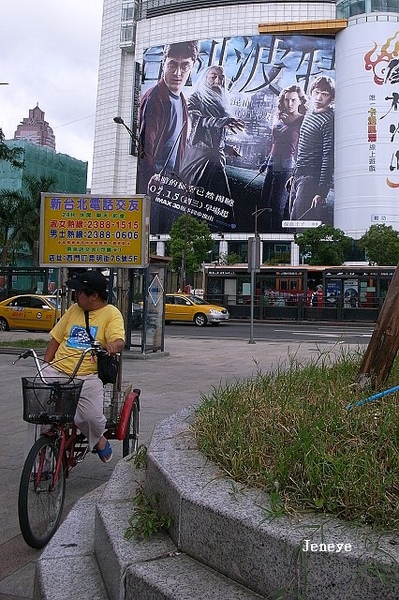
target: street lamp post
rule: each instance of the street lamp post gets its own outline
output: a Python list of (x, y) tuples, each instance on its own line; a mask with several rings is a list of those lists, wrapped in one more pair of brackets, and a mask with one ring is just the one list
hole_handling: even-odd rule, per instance
[(258, 216), (264, 212), (271, 212), (272, 209), (268, 207), (258, 209), (256, 204), (255, 210), (252, 214), (254, 217), (254, 237), (248, 239), (248, 268), (251, 274), (250, 289), (250, 338), (248, 342), (250, 344), (255, 344), (254, 337), (254, 306), (255, 292), (256, 272), (259, 272), (260, 268), (260, 238), (258, 230)]
[(139, 141), (137, 137), (131, 129), (132, 128), (128, 127), (121, 116), (117, 116), (113, 118), (114, 123), (122, 125), (125, 128), (129, 135), (132, 141), (133, 148), (138, 151), (139, 145)]
[[(132, 315), (131, 311), (132, 301), (131, 295), (132, 291), (129, 275), (129, 270), (124, 268), (117, 268), (117, 279), (118, 283), (117, 288), (117, 301), (120, 309), (124, 317), (125, 322), (127, 325), (127, 343), (125, 347), (129, 349), (131, 345), (131, 335)], [(137, 137), (131, 129), (126, 124), (121, 116), (113, 117), (113, 120), (116, 124), (121, 125), (125, 128), (129, 135), (132, 143), (131, 148), (131, 154), (136, 154), (139, 147), (139, 142)], [(142, 331), (142, 346), (145, 347), (146, 341), (146, 324), (144, 320)], [(119, 376), (117, 380), (118, 390), (120, 391), (121, 380)]]
[[(184, 213), (185, 217), (184, 232), (184, 237), (181, 268), (182, 289), (183, 293), (185, 292), (187, 279), (187, 257), (188, 235), (188, 217), (187, 206), (186, 204)], [(180, 181), (184, 188), (187, 198), (189, 194), (189, 185), (184, 181), (181, 178), (176, 172), (172, 171), (171, 175)]]

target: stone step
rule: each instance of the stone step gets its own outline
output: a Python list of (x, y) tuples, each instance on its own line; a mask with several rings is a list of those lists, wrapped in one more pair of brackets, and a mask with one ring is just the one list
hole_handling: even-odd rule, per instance
[(37, 562), (34, 586), (34, 600), (110, 600), (94, 553), (94, 540), (96, 503), (102, 495), (103, 485), (78, 501), (71, 510), (66, 518), (46, 547)]
[(175, 556), (162, 557), (154, 561), (138, 563), (127, 570), (125, 580), (125, 596), (126, 600), (179, 600), (260, 600), (265, 598), (246, 588), (183, 554)]
[(138, 471), (128, 461), (119, 461), (108, 484), (79, 500), (43, 552), (37, 566), (34, 596), (35, 600), (142, 600), (228, 600), (255, 600), (263, 598), (186, 555), (179, 552), (167, 534), (159, 533), (147, 541), (128, 540), (124, 537), (132, 507), (131, 499), (138, 487), (142, 485), (144, 472)]
[(132, 511), (132, 498), (140, 487), (145, 485), (146, 471), (136, 469), (131, 460), (125, 460), (118, 463), (96, 506), (94, 549), (97, 561), (111, 600), (161, 600), (165, 599), (184, 600), (253, 600), (265, 597), (257, 594), (179, 551), (169, 536), (161, 531), (147, 540), (125, 539), (125, 534)]
[[(108, 483), (101, 489), (79, 501), (38, 561), (35, 600), (98, 600), (190, 600), (249, 599), (275, 597), (293, 600), (300, 596), (308, 600), (346, 598), (353, 600), (397, 600), (399, 596), (398, 562), (399, 550), (397, 534), (378, 535), (365, 526), (350, 526), (327, 515), (301, 515), (276, 517), (267, 494), (235, 483), (198, 452), (190, 425), (193, 410), (189, 409), (164, 421), (155, 429), (148, 452), (146, 470), (138, 470), (130, 458), (118, 462)], [(146, 541), (129, 540), (124, 537), (132, 510), (132, 499), (139, 487), (143, 487), (147, 495), (157, 494), (161, 510), (174, 518), (169, 535), (161, 533)], [(327, 544), (336, 547), (343, 542), (351, 551), (340, 552), (321, 550)], [(305, 542), (315, 544), (317, 551), (310, 551)]]

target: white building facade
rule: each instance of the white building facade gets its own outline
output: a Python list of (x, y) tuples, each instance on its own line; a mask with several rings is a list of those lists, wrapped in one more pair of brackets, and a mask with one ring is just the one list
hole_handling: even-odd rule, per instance
[[(93, 164), (92, 194), (131, 195), (137, 193), (137, 152), (132, 149), (132, 141), (125, 127), (116, 124), (113, 119), (120, 116), (136, 135), (139, 99), (142, 78), (140, 74), (145, 50), (170, 43), (196, 39), (204, 40), (259, 36), (262, 32), (259, 24), (278, 24), (280, 35), (282, 23), (298, 23), (297, 31), (289, 30), (286, 35), (325, 35), (331, 39), (331, 29), (324, 34), (314, 24), (334, 21), (337, 17), (347, 19), (348, 26), (335, 36), (336, 52), (334, 56), (336, 72), (335, 135), (335, 174), (333, 215), (335, 225), (357, 239), (372, 223), (383, 222), (399, 229), (399, 178), (399, 132), (397, 148), (393, 129), (399, 130), (399, 94), (399, 78), (395, 74), (395, 59), (399, 60), (399, 13), (398, 0), (379, 0), (291, 2), (285, 0), (270, 2), (236, 2), (204, 0), (198, 2), (175, 0), (150, 0), (144, 1), (104, 0), (104, 5), (100, 53)], [(248, 237), (253, 235), (254, 205), (248, 204), (249, 213), (245, 226), (233, 231), (215, 232), (213, 236), (219, 243), (219, 254), (226, 254), (236, 244), (246, 245)], [(291, 252), (291, 264), (297, 264), (298, 255), (292, 232), (260, 232), (263, 244)], [(379, 86), (370, 80), (370, 70), (365, 68), (364, 56), (375, 47), (380, 54), (380, 65), (375, 67), (372, 56), (369, 69), (379, 70), (391, 60), (391, 81)], [(377, 142), (368, 130), (373, 115), (379, 122), (388, 110), (385, 129), (379, 124)], [(152, 236), (158, 254), (163, 255), (166, 234)], [(301, 23), (314, 23), (311, 31), (301, 32)], [(391, 40), (389, 53), (385, 52), (385, 42)], [(387, 108), (385, 96), (391, 96), (391, 106)], [(377, 163), (374, 167), (374, 157), (377, 152)], [(392, 186), (385, 184), (388, 176)]]

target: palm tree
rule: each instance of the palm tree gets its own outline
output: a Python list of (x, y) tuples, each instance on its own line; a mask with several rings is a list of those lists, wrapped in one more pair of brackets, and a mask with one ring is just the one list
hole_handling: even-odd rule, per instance
[(8, 257), (13, 245), (12, 235), (15, 227), (15, 221), (19, 203), (19, 199), (15, 197), (18, 192), (3, 190), (0, 193), (0, 243), (2, 244), (1, 257), (1, 265), (6, 266), (8, 262)]
[(5, 137), (3, 132), (0, 127), (0, 159), (11, 163), (12, 166), (16, 168), (23, 168), (24, 164), (23, 160), (21, 160), (23, 150), (21, 147), (9, 148), (5, 142)]
[(40, 216), (41, 192), (46, 192), (56, 185), (56, 179), (51, 176), (47, 177), (42, 175), (39, 179), (32, 175), (25, 175), (23, 178), (23, 186), (22, 190), (4, 190), (0, 191), (0, 229), (3, 245), (1, 260), (3, 265), (7, 265), (7, 258), (10, 251), (20, 249), (24, 246), (27, 246), (33, 258), (33, 266), (38, 266), (38, 248), (40, 233)]

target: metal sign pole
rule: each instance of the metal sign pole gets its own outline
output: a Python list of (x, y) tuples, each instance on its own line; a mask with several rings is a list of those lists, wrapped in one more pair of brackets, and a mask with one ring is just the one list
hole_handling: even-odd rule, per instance
[(250, 338), (248, 342), (250, 344), (255, 344), (254, 337), (254, 298), (255, 276), (255, 268), (251, 267), (251, 278), (250, 287), (251, 285), (250, 294)]
[(255, 296), (256, 274), (260, 269), (260, 236), (256, 231), (255, 237), (248, 238), (248, 269), (251, 273), (250, 284), (250, 335), (249, 344), (254, 344), (254, 306)]

